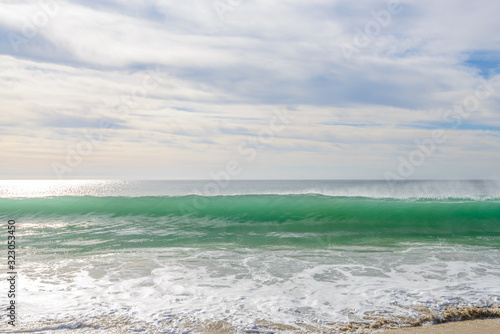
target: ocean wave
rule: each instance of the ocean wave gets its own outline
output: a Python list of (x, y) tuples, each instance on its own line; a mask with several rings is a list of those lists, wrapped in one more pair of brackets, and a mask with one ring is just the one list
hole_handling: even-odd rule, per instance
[[(253, 247), (290, 245), (300, 247), (328, 247), (332, 245), (394, 245), (399, 243), (428, 241), (483, 245), (495, 245), (500, 237), (500, 203), (495, 200), (476, 201), (451, 199), (443, 200), (407, 200), (336, 197), (317, 195), (250, 195), (207, 197), (192, 195), (173, 197), (70, 197), (11, 199), (0, 199), (0, 217), (18, 220), (22, 228), (37, 242), (74, 249), (158, 247), (164, 245), (188, 247), (212, 243), (235, 244)], [(44, 235), (36, 235), (37, 231), (45, 231)]]

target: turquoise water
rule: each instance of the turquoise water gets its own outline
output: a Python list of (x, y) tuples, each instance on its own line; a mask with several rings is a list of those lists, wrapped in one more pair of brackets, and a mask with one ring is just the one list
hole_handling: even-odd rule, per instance
[[(75, 251), (110, 249), (171, 247), (197, 247), (201, 245), (215, 245), (231, 247), (256, 247), (277, 245), (295, 247), (322, 247), (326, 244), (339, 245), (392, 246), (402, 242), (447, 242), (455, 244), (500, 247), (500, 201), (495, 199), (482, 200), (456, 199), (379, 199), (356, 197), (333, 197), (321, 195), (243, 195), (208, 197), (191, 195), (168, 197), (61, 197), (17, 199), (0, 199), (0, 203), (5, 217), (17, 217), (30, 222), (46, 223), (76, 221), (80, 224), (65, 224), (54, 234), (51, 229), (41, 229), (39, 234), (30, 239), (38, 245), (46, 245), (53, 249), (63, 247), (69, 240), (95, 241), (96, 245), (75, 249)], [(135, 242), (137, 238), (145, 238), (144, 242)]]
[[(389, 184), (383, 181), (235, 181), (217, 188), (205, 186), (213, 181), (1, 181), (0, 186), (0, 218), (4, 221), (15, 219), (18, 227), (19, 297), (21, 325), (28, 329), (43, 329), (43, 323), (62, 330), (79, 322), (88, 327), (105, 329), (118, 316), (124, 331), (131, 331), (132, 326), (170, 332), (201, 332), (200, 325), (221, 320), (236, 331), (252, 330), (266, 332), (264, 322), (292, 326), (306, 324), (321, 329), (332, 329), (347, 323), (369, 323), (378, 319), (394, 319), (394, 325), (405, 325), (405, 319), (419, 319), (421, 306), (437, 315), (448, 306), (477, 306), (489, 308), (500, 303), (500, 185), (494, 181), (408, 181)], [(5, 325), (5, 316), (0, 316), (1, 326)], [(204, 189), (213, 190), (209, 196)]]

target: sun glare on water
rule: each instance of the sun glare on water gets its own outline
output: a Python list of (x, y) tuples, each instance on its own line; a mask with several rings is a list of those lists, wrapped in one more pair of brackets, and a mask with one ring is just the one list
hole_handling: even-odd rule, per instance
[(109, 181), (95, 180), (4, 180), (0, 182), (0, 198), (31, 198), (57, 196), (77, 196), (92, 193), (93, 189), (97, 190)]

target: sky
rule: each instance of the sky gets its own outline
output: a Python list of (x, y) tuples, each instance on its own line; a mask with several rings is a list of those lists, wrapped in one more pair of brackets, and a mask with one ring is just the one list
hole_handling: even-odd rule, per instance
[(500, 2), (491, 0), (390, 1), (298, 0), (103, 0), (73, 0), (11, 1), (0, 1), (0, 179), (450, 179), (500, 179)]

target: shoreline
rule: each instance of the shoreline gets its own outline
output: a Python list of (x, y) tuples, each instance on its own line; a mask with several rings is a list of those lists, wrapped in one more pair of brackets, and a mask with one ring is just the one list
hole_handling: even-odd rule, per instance
[[(353, 327), (349, 328), (341, 327), (328, 329), (305, 325), (287, 325), (263, 321), (258, 322), (257, 328), (243, 330), (243, 332), (260, 334), (267, 333), (305, 333), (318, 334), (322, 333), (381, 334), (495, 334), (500, 333), (500, 318), (478, 318), (469, 320), (458, 320), (435, 324), (427, 323), (418, 326), (393, 328)], [(113, 333), (117, 334), (144, 331), (150, 333), (160, 333), (169, 328), (169, 324), (164, 324), (164, 328), (159, 328), (153, 325), (146, 323), (129, 321), (128, 319), (113, 318), (93, 323), (72, 322), (64, 324), (47, 322), (43, 324), (32, 323), (19, 329), (24, 332), (34, 332), (42, 331), (46, 333), (63, 334), (92, 333)], [(172, 326), (172, 330), (185, 330), (193, 333), (208, 334), (233, 334), (240, 333), (243, 329), (237, 329), (231, 324), (225, 321), (210, 321), (199, 323), (187, 323), (180, 327)]]
[(438, 324), (394, 329), (389, 329), (377, 331), (376, 333), (385, 334), (459, 334), (495, 334), (500, 333), (500, 318), (479, 319), (455, 321)]

